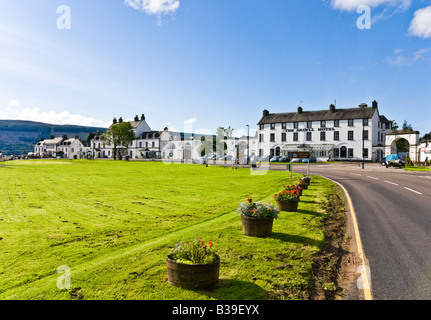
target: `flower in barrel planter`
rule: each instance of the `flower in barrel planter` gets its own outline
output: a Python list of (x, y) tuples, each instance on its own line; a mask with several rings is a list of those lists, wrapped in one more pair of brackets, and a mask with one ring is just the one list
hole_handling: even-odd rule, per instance
[(305, 183), (305, 184), (309, 185), (311, 182), (311, 178), (308, 176), (304, 176), (299, 179)]
[(304, 190), (308, 189), (308, 185), (306, 181), (301, 178), (298, 182), (297, 187), (301, 188), (301, 190)]
[(238, 205), (237, 211), (241, 217), (243, 230), (243, 234), (248, 236), (263, 237), (269, 237), (272, 233), (273, 223), (274, 219), (278, 219), (280, 211), (273, 205), (269, 203), (267, 204), (263, 204), (260, 202), (255, 202), (251, 199), (247, 199), (247, 202), (243, 202)]
[(274, 195), (274, 198), (277, 204), (277, 208), (281, 211), (283, 211), (296, 212), (298, 207), (299, 200), (300, 198), (299, 192), (296, 188), (296, 190), (283, 190), (280, 192)]
[(200, 236), (193, 241), (177, 243), (170, 253), (167, 257), (168, 282), (173, 285), (184, 288), (207, 289), (215, 287), (218, 281), (219, 275), (219, 270), (220, 258), (215, 252), (212, 242), (205, 243)]
[(289, 191), (294, 190), (298, 190), (299, 194), (299, 196), (302, 196), (302, 187), (299, 185), (295, 185), (291, 184), (293, 185), (287, 185), (283, 186), (283, 190)]

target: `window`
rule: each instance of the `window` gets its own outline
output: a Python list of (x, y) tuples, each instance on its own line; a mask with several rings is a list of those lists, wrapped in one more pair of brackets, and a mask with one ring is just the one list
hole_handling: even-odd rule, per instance
[(294, 129), (298, 129), (298, 122), (295, 122), (293, 123)]
[(293, 135), (293, 141), (299, 141), (298, 133), (296, 131)]
[(368, 130), (364, 130), (363, 133), (363, 138), (364, 140), (368, 140), (369, 138), (369, 131)]
[(349, 148), (348, 151), (348, 158), (353, 158), (353, 148)]
[(340, 156), (340, 151), (338, 148), (333, 150), (334, 158), (339, 158)]
[(264, 142), (264, 135), (263, 134), (259, 134), (259, 142)]
[(285, 142), (286, 142), (287, 138), (286, 140), (286, 133), (282, 133), (281, 138), (282, 141)]
[(369, 119), (363, 119), (363, 124), (364, 126), (368, 126), (369, 124)]
[(354, 140), (354, 131), (348, 131), (348, 140)]
[(271, 130), (275, 130), (275, 125), (276, 124), (272, 123), (270, 125)]
[(287, 125), (286, 123), (282, 123), (282, 129), (286, 129)]
[(339, 136), (340, 132), (339, 131), (335, 131), (334, 134), (334, 141), (339, 141), (340, 140)]
[(271, 142), (275, 142), (275, 135), (276, 134), (272, 133), (270, 135), (270, 140)]
[(320, 132), (320, 140), (322, 141), (326, 141), (326, 132)]
[(364, 158), (368, 158), (369, 156), (369, 149), (367, 148), (365, 148), (363, 152), (363, 156)]
[(326, 121), (324, 120), (321, 121), (321, 126), (322, 128), (326, 127)]
[(152, 145), (153, 149), (155, 146), (155, 142), (153, 140)]
[(263, 149), (259, 149), (259, 157), (262, 157), (263, 155)]
[(306, 140), (308, 141), (312, 141), (312, 132), (307, 132), (306, 135)]
[(260, 124), (260, 128), (258, 129), (263, 130), (264, 130), (264, 124)]
[(340, 120), (334, 120), (334, 127), (339, 127), (340, 126), (339, 121)]
[(312, 122), (311, 121), (307, 121), (307, 128), (312, 128)]
[(353, 119), (349, 119), (348, 122), (348, 126), (352, 127), (353, 125), (354, 127), (354, 120)]

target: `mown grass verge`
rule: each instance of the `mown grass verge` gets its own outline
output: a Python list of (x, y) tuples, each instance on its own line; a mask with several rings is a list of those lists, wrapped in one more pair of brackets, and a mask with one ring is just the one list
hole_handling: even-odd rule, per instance
[[(286, 172), (272, 171), (260, 176), (250, 175), (250, 170), (194, 165), (100, 161), (23, 161), (9, 163), (0, 169), (0, 299), (103, 299), (182, 300), (219, 299), (223, 300), (312, 299), (325, 296), (321, 291), (336, 293), (336, 262), (328, 251), (325, 245), (341, 226), (342, 201), (334, 184), (318, 176), (313, 176), (312, 184), (301, 199), (298, 213), (281, 212), (281, 219), (275, 221), (272, 238), (262, 239), (242, 236), (241, 221), (235, 211), (238, 203), (248, 198), (272, 203), (274, 193), (287, 183), (293, 183), (301, 176), (295, 173), (292, 181)], [(174, 287), (167, 283), (165, 258), (170, 249), (178, 242), (192, 240), (198, 236), (213, 243), (221, 259), (220, 282), (216, 290), (187, 290)], [(71, 288), (60, 290), (57, 285), (59, 275), (55, 272), (59, 266), (69, 266), (71, 273)], [(334, 221), (338, 227), (330, 231)]]

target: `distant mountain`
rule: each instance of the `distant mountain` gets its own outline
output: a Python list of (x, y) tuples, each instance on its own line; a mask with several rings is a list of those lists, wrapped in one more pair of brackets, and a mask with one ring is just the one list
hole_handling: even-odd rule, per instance
[(52, 135), (58, 137), (66, 135), (70, 138), (77, 136), (84, 140), (86, 140), (89, 134), (98, 130), (103, 133), (107, 128), (90, 127), (71, 125), (60, 125), (29, 121), (13, 120), (0, 120), (0, 150), (4, 155), (13, 154), (17, 155), (34, 151), (34, 146), (41, 138), (48, 139)]

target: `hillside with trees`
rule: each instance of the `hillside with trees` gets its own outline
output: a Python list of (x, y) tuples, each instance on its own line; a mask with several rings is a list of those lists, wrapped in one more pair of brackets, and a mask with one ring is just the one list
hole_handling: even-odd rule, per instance
[(87, 140), (89, 134), (97, 131), (104, 132), (106, 128), (91, 127), (71, 125), (60, 125), (29, 121), (15, 120), (0, 120), (0, 151), (7, 155), (15, 154), (14, 155), (26, 154), (34, 150), (34, 146), (41, 138), (48, 139), (52, 135), (57, 137), (65, 135), (71, 138), (78, 136), (82, 139)]

